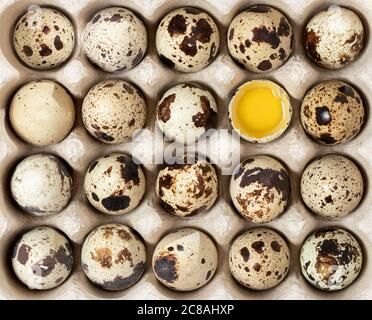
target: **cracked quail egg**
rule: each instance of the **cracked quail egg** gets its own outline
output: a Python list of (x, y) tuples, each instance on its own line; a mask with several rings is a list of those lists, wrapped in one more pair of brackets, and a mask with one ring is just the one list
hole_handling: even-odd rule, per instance
[(347, 142), (354, 138), (360, 131), (363, 125), (365, 118), (365, 111), (362, 98), (356, 89), (345, 83), (340, 81), (333, 80), (318, 84), (309, 91), (302, 102), (301, 111), (301, 119), (303, 127), (309, 136), (321, 144), (333, 145)]
[(257, 5), (251, 7), (240, 13), (234, 18), (229, 27), (228, 32), (228, 48), (233, 59), (240, 65), (250, 71), (260, 73), (274, 70), (282, 66), (287, 60), (292, 52), (294, 44), (294, 35), (291, 25), (286, 17), (278, 10), (268, 6), (262, 5)]
[(210, 91), (199, 85), (191, 83), (183, 83), (170, 88), (163, 96), (159, 102), (157, 108), (157, 124), (161, 131), (171, 140), (181, 144), (188, 144), (195, 143), (209, 129), (215, 127), (217, 116), (217, 103)]
[(218, 261), (218, 253), (215, 245), (208, 235), (198, 230), (190, 228), (183, 228), (167, 234), (157, 245), (154, 251), (152, 261), (152, 265), (155, 276), (162, 284), (171, 289), (178, 291), (189, 291), (199, 289), (208, 283), (212, 278), (216, 270)]
[(328, 69), (339, 69), (352, 62), (359, 56), (364, 44), (364, 31), (363, 24), (358, 15), (351, 10), (340, 6), (332, 5), (329, 8), (318, 13), (310, 19), (305, 29), (304, 36), (305, 49), (310, 59), (319, 66)]
[(342, 217), (352, 212), (358, 205), (362, 199), (364, 186), (363, 177), (358, 167), (350, 160), (344, 156), (336, 155), (325, 155), (315, 160), (307, 166), (302, 175), (301, 182), (301, 191), (302, 199), (310, 210), (319, 215), (333, 218), (338, 217)]
[(285, 277), (288, 272), (290, 263), (290, 254), (288, 246), (285, 240), (276, 232), (267, 228), (255, 228), (244, 233), (235, 240), (230, 248), (229, 257), (229, 264), (231, 272), (234, 277), (239, 283), (248, 288), (256, 290), (266, 290), (274, 287), (280, 283)]
[(135, 284), (140, 279), (146, 268), (146, 248), (142, 238), (136, 231), (125, 225), (119, 224), (106, 224), (95, 228), (86, 238), (82, 247), (81, 258), (82, 267), (85, 274), (92, 283), (103, 289), (111, 291), (123, 290)]
[(220, 37), (217, 25), (209, 14), (199, 9), (191, 7), (187, 7), (174, 10), (164, 17), (160, 23), (156, 35), (156, 46), (161, 61), (168, 66), (182, 72), (195, 72), (204, 68), (214, 60), (218, 52), (220, 43)]
[(17, 204), (25, 211), (34, 215), (43, 217), (57, 213), (63, 210), (71, 199), (73, 187), (73, 182), (70, 168), (63, 160), (52, 155), (46, 154), (38, 154), (26, 158), (19, 163), (12, 174), (10, 186), (12, 195)]
[(144, 173), (141, 167), (131, 157), (124, 154), (115, 153), (96, 160), (90, 165), (86, 174), (84, 184), (85, 193), (90, 203), (98, 210), (106, 214), (113, 215), (119, 215), (128, 213), (133, 210), (138, 206), (144, 195), (146, 186), (146, 181)]
[(254, 156), (242, 162), (235, 170), (230, 181), (230, 192), (231, 198), (235, 207), (242, 216), (248, 220), (255, 223), (265, 223), (274, 219), (283, 213), (287, 207), (291, 191), (290, 179), (287, 171), (281, 163), (273, 158), (266, 156)]
[(51, 69), (60, 65), (70, 57), (73, 51), (75, 44), (75, 32), (74, 27), (69, 19), (59, 11), (51, 8), (32, 6), (28, 12), (21, 17), (15, 27), (13, 38), (14, 46), (16, 53), (23, 62), (34, 69), (44, 70)]
[(23, 234), (18, 241), (13, 249), (12, 262), (12, 267), (18, 279), (31, 289), (42, 290), (51, 289), (61, 284), (67, 279), (71, 272), (74, 262), (73, 253), (69, 239), (59, 231), (53, 228), (47, 227), (38, 227)]
[(59, 84), (55, 82), (47, 80), (40, 80), (28, 83), (23, 86), (17, 91), (12, 100), (10, 106), (9, 115), (11, 124), (14, 130), (19, 137), (26, 142), (35, 145), (44, 146), (57, 143), (63, 140), (69, 134), (73, 127), (75, 120), (75, 109), (74, 102), (68, 92)]
[(292, 107), (290, 98), (286, 90), (274, 82), (267, 80), (251, 80), (241, 85), (234, 91), (228, 107), (229, 119), (234, 130), (245, 140), (256, 143), (266, 143), (274, 140), (280, 137), (289, 127), (292, 117)]
[(182, 163), (163, 165), (159, 171), (156, 183), (156, 193), (160, 206), (168, 212), (177, 216), (182, 217), (191, 216), (208, 211), (216, 201), (218, 196), (218, 178), (214, 166), (204, 160), (199, 160), (192, 164), (188, 164), (186, 157)]
[(90, 61), (104, 71), (111, 73), (132, 69), (140, 63), (144, 56), (147, 50), (147, 32), (144, 23), (131, 11), (125, 8), (119, 7), (112, 7), (100, 11), (96, 13), (86, 27), (83, 38), (85, 54)]
[(107, 80), (98, 84), (91, 89), (85, 98), (83, 103), (82, 110), (84, 125), (91, 135), (102, 142), (112, 144), (117, 144), (129, 141), (136, 130), (144, 128), (147, 113), (145, 100), (137, 88), (128, 82), (121, 80)]
[(345, 230), (340, 228), (331, 228), (327, 229), (321, 229), (310, 235), (302, 245), (300, 256), (300, 261), (302, 273), (305, 278), (310, 284), (319, 289), (327, 291), (335, 291), (343, 289), (350, 285), (358, 276), (361, 270), (363, 261), (363, 254), (359, 243), (352, 234)]

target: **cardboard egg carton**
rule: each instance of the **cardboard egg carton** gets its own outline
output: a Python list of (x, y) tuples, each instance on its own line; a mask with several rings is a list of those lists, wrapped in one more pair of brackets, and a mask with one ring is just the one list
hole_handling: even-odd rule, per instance
[[(30, 69), (20, 62), (13, 51), (11, 39), (14, 25), (18, 19), (34, 1), (28, 0), (3, 0), (0, 4), (1, 37), (0, 44), (0, 178), (0, 299), (100, 299), (104, 298), (127, 299), (345, 299), (349, 298), (360, 299), (372, 298), (372, 288), (370, 263), (372, 235), (372, 199), (369, 195), (369, 183), (372, 166), (372, 128), (369, 115), (369, 102), (372, 98), (372, 51), (369, 34), (372, 3), (360, 0), (277, 0), (246, 1), (240, 0), (192, 0), (188, 1), (146, 0), (112, 0), (103, 2), (94, 0), (39, 0), (37, 4), (59, 8), (71, 19), (76, 28), (77, 42), (73, 56), (59, 68), (43, 72)], [(290, 95), (294, 112), (291, 124), (284, 136), (270, 143), (259, 145), (241, 141), (241, 160), (255, 154), (267, 154), (282, 160), (289, 169), (292, 186), (292, 194), (289, 208), (282, 216), (265, 225), (280, 231), (289, 242), (292, 259), (289, 273), (282, 283), (271, 290), (260, 292), (248, 290), (237, 283), (230, 274), (227, 256), (232, 240), (241, 232), (253, 226), (234, 210), (228, 194), (229, 176), (220, 176), (220, 195), (218, 201), (208, 213), (186, 219), (180, 219), (165, 212), (157, 205), (154, 188), (157, 168), (154, 164), (145, 165), (147, 180), (147, 192), (140, 206), (129, 215), (113, 217), (101, 214), (88, 203), (83, 190), (83, 179), (89, 164), (98, 157), (115, 152), (131, 153), (135, 143), (112, 146), (97, 142), (84, 128), (81, 115), (82, 100), (91, 87), (101, 81), (113, 78), (123, 79), (134, 83), (145, 95), (148, 110), (147, 129), (155, 133), (155, 110), (157, 101), (166, 90), (177, 83), (192, 81), (205, 85), (211, 89), (217, 99), (219, 111), (218, 128), (230, 128), (227, 110), (231, 92), (239, 85), (251, 79), (270, 79), (282, 85)], [(295, 52), (281, 69), (265, 74), (256, 74), (243, 70), (233, 62), (228, 52), (226, 42), (228, 26), (234, 16), (242, 10), (257, 3), (271, 5), (280, 9), (290, 20), (295, 32)], [(141, 280), (128, 290), (117, 292), (106, 292), (92, 285), (84, 275), (80, 262), (80, 250), (85, 237), (95, 226), (111, 222), (125, 223), (137, 230), (145, 240), (148, 252), (148, 266)], [(77, 119), (73, 130), (65, 140), (55, 145), (41, 148), (26, 144), (16, 136), (10, 125), (7, 111), (13, 94), (23, 84), (36, 79), (50, 79), (59, 82), (69, 90), (76, 102)], [(149, 46), (144, 60), (133, 70), (114, 74), (103, 73), (87, 61), (82, 50), (81, 38), (85, 25), (95, 12), (111, 5), (125, 6), (138, 14), (144, 21), (148, 30)], [(210, 13), (218, 24), (221, 35), (221, 49), (215, 61), (202, 71), (190, 74), (182, 74), (169, 69), (161, 63), (157, 57), (154, 38), (157, 25), (163, 16), (173, 9), (184, 5), (200, 7)], [(360, 91), (364, 99), (367, 115), (365, 126), (357, 137), (346, 145), (322, 146), (311, 140), (305, 133), (300, 124), (299, 111), (302, 99), (307, 91), (318, 82), (331, 79), (339, 79), (350, 83)], [(204, 288), (188, 293), (177, 293), (166, 288), (157, 281), (151, 269), (151, 259), (154, 248), (163, 235), (182, 226), (191, 226), (206, 231), (216, 242), (219, 253), (219, 267), (214, 277)], [(361, 167), (365, 177), (365, 195), (360, 205), (352, 214), (334, 221), (322, 219), (310, 213), (301, 200), (299, 182), (303, 170), (309, 161), (318, 155), (336, 153), (347, 155)], [(364, 250), (364, 267), (358, 279), (347, 289), (334, 293), (325, 293), (311, 287), (301, 275), (299, 260), (299, 252), (302, 243), (309, 233), (323, 226), (341, 226), (353, 232), (361, 242)], [(74, 170), (75, 191), (72, 201), (65, 210), (57, 215), (42, 219), (33, 217), (22, 212), (11, 198), (9, 187), (10, 171), (23, 157), (40, 152), (55, 154), (66, 160)], [(54, 226), (67, 234), (74, 244), (75, 264), (72, 274), (64, 284), (52, 290), (40, 292), (31, 291), (18, 281), (13, 272), (10, 263), (10, 251), (15, 239), (20, 233), (40, 225)], [(311, 63), (304, 53), (302, 35), (305, 24), (312, 15), (332, 4), (344, 5), (356, 11), (363, 20), (366, 32), (365, 47), (357, 61), (338, 71), (323, 70)]]

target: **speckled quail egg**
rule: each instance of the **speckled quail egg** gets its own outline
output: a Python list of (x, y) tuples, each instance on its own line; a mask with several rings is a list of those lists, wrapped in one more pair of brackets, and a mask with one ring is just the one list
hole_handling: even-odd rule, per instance
[(153, 271), (157, 279), (164, 285), (171, 289), (178, 291), (189, 291), (199, 289), (208, 283), (212, 278), (216, 270), (218, 261), (218, 253), (215, 245), (211, 239), (204, 233), (196, 229), (188, 228), (182, 228), (168, 234), (158, 243), (154, 251), (152, 262)]
[(220, 43), (220, 35), (216, 24), (209, 14), (199, 9), (191, 7), (187, 7), (174, 10), (165, 16), (160, 23), (156, 35), (156, 46), (161, 61), (168, 66), (182, 72), (195, 72), (204, 68), (214, 60), (218, 52)]
[(267, 228), (256, 228), (248, 231), (237, 238), (233, 243), (230, 249), (229, 256), (229, 264), (231, 272), (234, 277), (239, 283), (248, 288), (256, 290), (266, 290), (274, 287), (280, 283), (285, 277), (289, 269), (290, 261), (290, 254), (288, 246), (285, 240), (276, 232)]
[(48, 154), (38, 154), (27, 157), (19, 163), (12, 174), (10, 186), (13, 198), (22, 209), (27, 212), (37, 216), (46, 216), (60, 212), (66, 207), (72, 196), (73, 182), (70, 168), (63, 160)]
[(363, 257), (361, 248), (354, 236), (347, 231), (339, 228), (331, 228), (327, 229), (320, 229), (309, 236), (303, 244), (301, 249), (300, 258), (301, 269), (303, 275), (310, 284), (319, 289), (327, 291), (335, 291), (348, 287), (357, 277), (362, 267)]
[(156, 183), (156, 193), (160, 206), (168, 212), (177, 216), (182, 217), (192, 216), (198, 214), (208, 211), (215, 202), (218, 196), (218, 178), (214, 166), (205, 160), (199, 160), (194, 163), (189, 163), (183, 160), (183, 164), (179, 163), (163, 165), (159, 171)]
[(74, 102), (68, 92), (62, 86), (55, 82), (47, 80), (40, 80), (31, 82), (21, 87), (16, 93), (11, 101), (9, 113), (11, 125), (18, 136), (26, 142), (35, 145), (44, 146), (60, 142), (70, 133), (75, 121), (75, 109)]
[(271, 221), (284, 212), (287, 207), (291, 191), (291, 186), (289, 176), (287, 171), (281, 163), (273, 158), (266, 156), (254, 156), (242, 162), (235, 170), (231, 178), (230, 185), (230, 194), (234, 205), (238, 212), (245, 218), (254, 223), (265, 223)]
[(71, 272), (74, 262), (73, 253), (69, 239), (59, 231), (53, 228), (47, 227), (39, 227), (27, 232), (22, 235), (13, 249), (12, 260), (12, 267), (18, 279), (31, 289), (44, 290), (55, 288), (67, 279)]
[(141, 167), (130, 156), (115, 153), (96, 160), (91, 164), (86, 174), (84, 185), (86, 195), (90, 203), (98, 210), (106, 214), (113, 215), (119, 215), (128, 213), (133, 210), (138, 206), (144, 195), (146, 186), (146, 182), (144, 173)]
[(82, 268), (89, 280), (101, 288), (107, 290), (113, 291), (125, 289), (133, 285), (140, 279), (146, 268), (146, 248), (142, 239), (136, 231), (125, 225), (119, 224), (106, 224), (98, 227), (91, 232), (85, 240), (82, 249), (81, 256)]
[(363, 24), (359, 17), (352, 11), (346, 8), (333, 5), (327, 9), (320, 12), (310, 19), (306, 27), (304, 37), (305, 49), (309, 58), (319, 66), (328, 69), (339, 69), (353, 61), (359, 56), (364, 44), (364, 31)]
[(285, 16), (278, 10), (265, 5), (257, 5), (251, 7), (237, 15), (230, 24), (228, 32), (228, 48), (233, 59), (249, 71), (260, 73), (274, 70), (282, 66), (287, 60), (292, 52), (294, 44), (294, 35), (291, 25)]
[(343, 82), (334, 80), (321, 83), (312, 88), (307, 94), (302, 102), (301, 111), (301, 119), (303, 127), (310, 137), (322, 144), (333, 145), (347, 142), (355, 137), (359, 132), (363, 125), (365, 117), (365, 111), (362, 99), (358, 92), (353, 87)]
[(84, 124), (90, 134), (102, 142), (112, 144), (117, 144), (129, 141), (136, 130), (144, 128), (147, 113), (145, 100), (142, 95), (136, 87), (126, 81), (118, 80), (107, 80), (98, 84), (91, 89), (84, 100), (82, 108), (82, 113)]
[(157, 108), (157, 124), (166, 137), (181, 144), (189, 144), (194, 143), (209, 129), (214, 128), (217, 117), (217, 103), (210, 91), (199, 85), (191, 83), (183, 83), (170, 88), (163, 96), (159, 102)]
[(22, 61), (29, 66), (35, 69), (42, 70), (50, 69), (58, 66), (67, 60), (72, 54), (75, 44), (75, 34), (74, 27), (68, 18), (59, 11), (51, 8), (32, 6), (29, 11), (20, 18), (15, 27), (13, 38), (14, 47), (17, 54)]
[(358, 205), (362, 199), (364, 186), (362, 174), (357, 166), (350, 160), (344, 156), (336, 155), (325, 155), (315, 160), (307, 166), (303, 173), (301, 180), (301, 191), (302, 199), (310, 210), (319, 215), (333, 218), (338, 217), (342, 217), (352, 212)]
[(147, 32), (144, 23), (131, 11), (125, 8), (119, 7), (112, 7), (100, 11), (95, 14), (87, 25), (83, 35), (84, 43), (84, 50), (87, 57), (90, 61), (104, 71), (111, 73), (132, 69), (140, 63), (146, 53), (147, 47)]

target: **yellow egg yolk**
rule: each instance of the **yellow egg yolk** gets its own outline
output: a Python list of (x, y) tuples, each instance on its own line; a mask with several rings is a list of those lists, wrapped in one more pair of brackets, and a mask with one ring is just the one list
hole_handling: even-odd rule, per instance
[(285, 112), (283, 102), (276, 84), (268, 81), (252, 81), (241, 87), (234, 99), (232, 109), (232, 118), (233, 124), (236, 129), (240, 130), (240, 134), (250, 137), (259, 139), (270, 136), (282, 129), (286, 125), (285, 120)]

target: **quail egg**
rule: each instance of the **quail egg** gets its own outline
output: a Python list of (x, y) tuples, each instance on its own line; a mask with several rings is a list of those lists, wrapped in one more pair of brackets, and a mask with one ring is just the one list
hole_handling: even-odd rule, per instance
[(359, 132), (363, 125), (365, 117), (365, 111), (362, 99), (358, 92), (353, 87), (343, 82), (334, 80), (321, 83), (317, 85), (309, 91), (302, 102), (301, 111), (301, 119), (303, 127), (310, 137), (322, 144), (333, 145), (347, 142), (355, 137)]
[(29, 11), (20, 18), (15, 27), (13, 38), (14, 47), (17, 54), (23, 62), (32, 68), (40, 70), (44, 70), (51, 69), (60, 65), (70, 57), (73, 51), (75, 44), (75, 32), (74, 27), (68, 18), (59, 11), (51, 8), (32, 6)]
[(155, 276), (162, 284), (171, 289), (178, 291), (190, 291), (201, 288), (211, 280), (216, 270), (218, 261), (218, 253), (215, 245), (211, 239), (204, 233), (196, 229), (188, 228), (182, 228), (166, 235), (157, 245), (154, 251), (152, 261), (152, 265)]
[(231, 272), (234, 277), (239, 283), (248, 288), (256, 290), (266, 290), (274, 287), (280, 283), (285, 277), (289, 269), (290, 261), (290, 254), (288, 246), (285, 240), (276, 232), (267, 228), (255, 228), (244, 233), (234, 241), (230, 249), (229, 256), (229, 264)]
[(136, 87), (126, 81), (120, 80), (107, 80), (98, 84), (91, 89), (85, 98), (83, 103), (82, 110), (84, 125), (92, 136), (105, 143), (113, 144), (117, 144), (129, 141), (137, 130), (143, 128), (145, 124), (147, 111), (145, 101), (142, 95)]
[(357, 166), (350, 160), (344, 156), (336, 155), (326, 155), (315, 160), (307, 166), (302, 175), (301, 182), (301, 192), (302, 198), (309, 209), (315, 213), (321, 216), (333, 218), (342, 217), (352, 212), (358, 205), (362, 199), (364, 186), (362, 174)]
[(82, 268), (89, 280), (101, 288), (107, 290), (112, 291), (123, 290), (133, 285), (140, 279), (146, 268), (146, 248), (142, 238), (136, 231), (125, 225), (119, 224), (106, 224), (95, 228), (86, 238), (83, 245), (81, 255)]
[(274, 70), (282, 66), (287, 60), (293, 51), (294, 41), (294, 35), (291, 25), (286, 17), (278, 10), (265, 5), (257, 5), (251, 7), (237, 15), (230, 24), (228, 31), (228, 48), (233, 59), (249, 71), (260, 73)]
[(181, 144), (188, 144), (195, 143), (209, 129), (215, 127), (217, 116), (217, 103), (210, 91), (199, 85), (191, 83), (183, 83), (170, 88), (163, 96), (159, 102), (157, 108), (157, 123), (162, 132), (171, 140)]
[(13, 249), (12, 259), (12, 266), (15, 273), (19, 280), (31, 289), (44, 290), (55, 288), (64, 282), (70, 274), (74, 263), (73, 253), (69, 239), (59, 231), (53, 228), (47, 227), (38, 227), (23, 234), (18, 241)]
[(168, 66), (182, 72), (195, 72), (204, 68), (214, 60), (218, 52), (220, 43), (220, 37), (217, 25), (209, 14), (199, 9), (191, 7), (186, 7), (177, 9), (171, 12), (162, 19), (156, 33), (156, 45), (159, 56), (162, 62)]
[(319, 66), (328, 69), (339, 69), (352, 62), (359, 56), (364, 44), (364, 31), (363, 24), (359, 17), (352, 11), (343, 7), (332, 5), (327, 9), (320, 12), (310, 19), (306, 27), (304, 37), (305, 49), (310, 59)]
[(229, 117), (233, 129), (244, 139), (250, 142), (257, 143), (266, 143), (274, 140), (280, 137), (288, 128), (290, 124), (293, 112), (290, 98), (285, 89), (273, 82), (268, 80), (253, 80), (245, 83), (238, 87), (234, 92), (228, 107)]
[(21, 87), (16, 93), (11, 101), (9, 113), (11, 125), (18, 136), (26, 142), (35, 145), (44, 146), (57, 143), (63, 140), (70, 132), (73, 127), (75, 120), (75, 108), (74, 103), (69, 93), (59, 84), (55, 82), (47, 80), (40, 80), (31, 82)]
[(133, 210), (138, 206), (144, 195), (146, 186), (146, 182), (144, 173), (141, 167), (129, 156), (122, 154), (115, 153), (95, 160), (90, 166), (86, 174), (84, 185), (86, 195), (90, 203), (98, 210), (106, 214), (113, 215), (119, 215), (128, 213)]
[(119, 7), (112, 7), (100, 11), (95, 14), (87, 25), (83, 37), (85, 54), (90, 61), (101, 69), (106, 72), (112, 73), (131, 69), (137, 66), (143, 58), (147, 49), (147, 32), (144, 23), (131, 11), (125, 8)]
[(242, 162), (235, 170), (230, 181), (230, 193), (234, 206), (241, 215), (248, 220), (255, 223), (265, 223), (274, 219), (283, 213), (287, 207), (291, 191), (291, 186), (289, 176), (287, 171), (281, 163), (273, 158), (266, 156), (254, 156)]
[(19, 163), (12, 174), (10, 186), (12, 195), (17, 204), (25, 211), (34, 215), (43, 217), (60, 212), (66, 207), (72, 196), (73, 184), (71, 171), (67, 164), (61, 159), (49, 154), (38, 154), (27, 157)]
[(327, 291), (334, 291), (343, 289), (350, 285), (357, 277), (362, 267), (363, 257), (361, 248), (354, 236), (347, 231), (339, 228), (330, 228), (328, 229), (320, 229), (309, 236), (303, 244), (301, 249), (300, 258), (301, 269), (303, 275), (310, 284), (319, 289)]
[(218, 178), (214, 166), (204, 160), (199, 160), (189, 165), (187, 161), (181, 161), (174, 164), (163, 165), (158, 174), (156, 185), (156, 194), (158, 198), (160, 206), (168, 212), (177, 216), (182, 217), (191, 216), (208, 211), (216, 201), (218, 196)]

